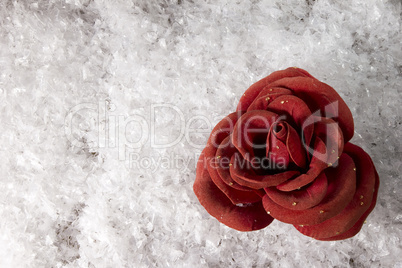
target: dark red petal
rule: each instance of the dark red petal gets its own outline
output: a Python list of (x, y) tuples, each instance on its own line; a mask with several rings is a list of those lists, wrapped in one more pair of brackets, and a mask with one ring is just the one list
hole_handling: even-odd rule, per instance
[(308, 152), (313, 153), (312, 159), (310, 163), (308, 172), (295, 179), (278, 186), (278, 189), (284, 191), (291, 191), (304, 186), (314, 180), (318, 174), (327, 167), (336, 167), (338, 159), (343, 150), (343, 145), (344, 145), (342, 132), (339, 127), (338, 123), (331, 119), (314, 117), (315, 125), (314, 129), (315, 139), (313, 148), (307, 147)]
[(313, 112), (320, 110), (321, 116), (329, 118), (334, 118), (334, 120), (338, 122), (345, 138), (345, 142), (350, 140), (354, 133), (354, 124), (352, 115), (350, 110), (344, 101), (334, 89), (328, 85), (312, 77), (287, 77), (276, 81), (269, 85), (272, 87), (284, 87), (292, 90), (296, 96), (304, 100)]
[(245, 92), (241, 98), (237, 107), (236, 111), (246, 111), (259, 94), (264, 87), (273, 82), (277, 80), (281, 79), (285, 77), (313, 77), (309, 73), (302, 69), (298, 68), (287, 68), (287, 69), (274, 72), (250, 86)]
[[(207, 169), (205, 169), (203, 161), (199, 161), (197, 164), (197, 170), (196, 179), (193, 188), (194, 192), (201, 204), (208, 212), (210, 214), (222, 223), (234, 229), (241, 231), (250, 231), (262, 229), (270, 224), (274, 219), (266, 213), (261, 203), (261, 202), (252, 204), (243, 207), (234, 205), (220, 190), (211, 179), (208, 173)], [(200, 159), (204, 159), (204, 153), (202, 153)]]
[[(253, 143), (255, 136), (265, 136), (264, 140), (265, 140), (271, 125), (276, 121), (277, 115), (271, 112), (262, 110), (260, 111), (251, 111), (246, 113), (238, 119), (234, 128), (232, 136), (232, 143), (238, 150), (242, 155), (245, 160), (251, 161), (254, 157), (254, 150), (259, 148), (256, 146), (262, 146), (261, 144), (257, 144)], [(265, 143), (263, 146), (265, 150)]]
[(292, 160), (296, 165), (302, 168), (305, 168), (306, 164), (306, 152), (302, 144), (300, 136), (298, 135), (296, 131), (292, 126), (288, 125), (287, 127), (288, 131), (286, 142), (287, 149)]
[(356, 165), (357, 182), (356, 191), (352, 200), (344, 210), (339, 214), (332, 218), (317, 225), (307, 226), (303, 227), (295, 226), (297, 230), (306, 235), (321, 240), (336, 240), (349, 238), (357, 233), (360, 229), (365, 219), (374, 207), (376, 202), (376, 198), (379, 182), (377, 173), (369, 155), (359, 147), (350, 143), (346, 143), (344, 151), (345, 153), (352, 157)]
[(286, 122), (280, 121), (275, 123), (271, 126), (270, 131), (267, 138), (266, 147), (266, 155), (272, 159), (276, 163), (280, 161), (285, 163), (285, 167), (287, 167), (290, 159), (298, 166), (305, 169), (306, 161), (306, 152), (302, 144), (301, 139), (294, 128)]
[(241, 185), (254, 189), (262, 189), (266, 187), (275, 186), (293, 177), (298, 175), (300, 173), (297, 171), (288, 171), (276, 174), (268, 175), (258, 175), (254, 172), (252, 168), (249, 167), (249, 162), (244, 161), (243, 163), (239, 162), (240, 157), (237, 152), (237, 158), (235, 153), (232, 157), (230, 171), (232, 177), (235, 181)]
[(228, 115), (228, 116), (224, 118), (216, 125), (212, 131), (207, 143), (207, 146), (211, 146), (216, 149), (221, 145), (222, 141), (232, 133), (236, 122), (240, 118), (243, 113), (244, 112), (235, 112)]
[(356, 175), (354, 170), (355, 166), (353, 160), (346, 154), (342, 154), (339, 160), (339, 164), (337, 168), (326, 169), (325, 174), (328, 180), (328, 188), (327, 193), (321, 203), (309, 209), (303, 210), (293, 210), (285, 208), (276, 203), (266, 195), (263, 198), (263, 204), (266, 211), (269, 211), (271, 216), (280, 221), (287, 223), (299, 225), (311, 225), (318, 224), (333, 217), (341, 212), (351, 201), (355, 192), (356, 186)]
[(355, 224), (354, 226), (347, 231), (343, 233), (336, 236), (323, 239), (319, 240), (326, 241), (330, 241), (341, 240), (353, 237), (354, 236), (360, 231), (365, 221), (368, 216), (372, 211), (374, 208), (376, 204), (378, 191), (379, 183), (379, 177), (376, 171), (376, 183), (375, 190), (372, 202), (369, 208), (368, 209)]
[(313, 207), (321, 202), (325, 196), (327, 192), (328, 183), (327, 178), (324, 172), (315, 179), (313, 183), (299, 190), (288, 192), (279, 191), (274, 187), (265, 188), (265, 191), (271, 200), (281, 206), (288, 209), (295, 210), (304, 210)]
[(287, 133), (286, 126), (282, 128), (279, 132), (274, 132), (274, 128), (276, 124), (275, 122), (271, 127), (271, 128), (267, 137), (266, 148), (266, 155), (270, 160), (273, 164), (279, 168), (283, 168), (284, 169), (288, 167), (290, 160), (288, 149), (286, 143), (286, 139)]
[(204, 157), (199, 160), (204, 162), (204, 166), (208, 171), (210, 177), (217, 187), (231, 200), (233, 204), (244, 203), (252, 203), (260, 201), (261, 199), (260, 195), (256, 193), (252, 190), (242, 190), (236, 189), (230, 186), (223, 181), (217, 170), (219, 162), (217, 158), (216, 153), (219, 147), (228, 146), (230, 145), (223, 143), (233, 130), (235, 124), (238, 119), (242, 113), (236, 112), (238, 113), (233, 113), (221, 120), (213, 130), (211, 134), (206, 147), (203, 152)]
[(267, 110), (269, 104), (281, 96), (286, 95), (291, 95), (292, 91), (288, 89), (277, 87), (272, 87), (274, 88), (268, 87), (264, 87), (256, 98), (251, 104), (248, 108), (247, 111), (258, 110)]
[(206, 147), (203, 152), (204, 154), (204, 159), (200, 158), (199, 162), (203, 162), (205, 166), (204, 167), (208, 172), (211, 179), (220, 190), (231, 200), (233, 204), (246, 203), (252, 203), (260, 201), (261, 197), (252, 190), (239, 190), (232, 187), (225, 183), (219, 175), (217, 170), (218, 168), (218, 161), (214, 153), (217, 151), (211, 147)]
[[(343, 152), (344, 141), (342, 131), (339, 127), (338, 123), (331, 119), (325, 118), (320, 118), (320, 120), (316, 122), (314, 129), (314, 133), (316, 137), (318, 137), (325, 143), (326, 151), (324, 154), (318, 155), (318, 154), (314, 157), (318, 158), (326, 164), (330, 166), (335, 166), (338, 158)], [(307, 148), (312, 151), (312, 148)]]
[(286, 142), (287, 135), (288, 131), (288, 124), (284, 121), (278, 121), (280, 122), (276, 122), (272, 125), (270, 130), (271, 130), (273, 134), (277, 137), (277, 139), (281, 140), (282, 142)]
[(273, 101), (268, 105), (268, 110), (274, 112), (279, 115), (285, 114), (290, 116), (299, 128), (302, 129), (303, 135), (303, 144), (310, 145), (311, 140), (313, 135), (314, 127), (314, 123), (310, 124), (304, 124), (307, 120), (312, 114), (309, 108), (304, 101), (297, 97), (292, 95), (288, 95), (284, 96), (280, 96)]
[(309, 166), (309, 170), (304, 174), (302, 174), (294, 179), (295, 180), (290, 180), (281, 184), (277, 186), (277, 189), (281, 191), (292, 191), (302, 187), (314, 181), (317, 177), (324, 169), (329, 166), (320, 160), (322, 155), (325, 154), (326, 150), (324, 142), (317, 136), (314, 143), (314, 153), (311, 161)]
[(227, 136), (221, 143), (225, 145), (219, 147), (216, 153), (216, 163), (217, 161), (216, 170), (217, 172), (223, 181), (229, 186), (236, 189), (244, 191), (250, 191), (250, 188), (239, 185), (232, 177), (230, 173), (230, 164), (232, 156), (234, 153), (238, 152), (236, 148), (237, 147), (234, 147), (230, 140), (232, 136)]

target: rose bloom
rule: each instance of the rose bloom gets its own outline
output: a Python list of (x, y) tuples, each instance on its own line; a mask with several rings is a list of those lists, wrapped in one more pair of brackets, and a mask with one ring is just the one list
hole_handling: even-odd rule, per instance
[(375, 206), (379, 184), (379, 178), (370, 156), (359, 147), (349, 142), (355, 132), (352, 114), (345, 102), (332, 87), (319, 81), (301, 68), (290, 68), (273, 73), (252, 85), (242, 96), (235, 112), (228, 115), (215, 126), (198, 161), (194, 191), (202, 206), (214, 217), (223, 224), (240, 231), (250, 231), (262, 229), (270, 224), (274, 219), (291, 224), (301, 233), (319, 240), (339, 240), (351, 237), (358, 233), (366, 218)]

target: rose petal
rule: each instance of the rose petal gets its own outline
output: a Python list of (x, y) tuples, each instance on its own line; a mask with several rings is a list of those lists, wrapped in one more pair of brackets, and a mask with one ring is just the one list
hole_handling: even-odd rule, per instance
[(312, 112), (319, 110), (321, 111), (323, 117), (331, 118), (333, 117), (335, 121), (339, 123), (341, 129), (346, 142), (350, 140), (354, 133), (354, 124), (352, 115), (350, 110), (344, 101), (334, 89), (328, 85), (312, 77), (286, 77), (269, 84), (270, 87), (284, 87), (292, 90), (294, 94), (305, 101)]
[(232, 187), (225, 183), (220, 176), (217, 171), (218, 163), (216, 157), (207, 156), (211, 154), (211, 150), (208, 147), (203, 150), (204, 155), (204, 159), (200, 158), (199, 162), (204, 162), (204, 166), (207, 170), (211, 179), (215, 184), (221, 191), (223, 193), (227, 196), (227, 198), (231, 200), (233, 204), (246, 203), (253, 203), (261, 201), (261, 196), (252, 190), (240, 190)]
[(292, 160), (297, 166), (301, 168), (305, 168), (306, 164), (306, 152), (301, 142), (300, 137), (292, 126), (288, 126), (288, 134), (286, 143), (289, 154)]
[(230, 173), (230, 163), (232, 156), (234, 153), (238, 152), (231, 142), (231, 136), (227, 136), (222, 142), (222, 144), (226, 144), (224, 146), (220, 146), (217, 151), (215, 156), (216, 156), (217, 165), (216, 166), (216, 170), (219, 175), (221, 178), (225, 183), (233, 188), (240, 190), (246, 191), (250, 191), (250, 188), (239, 185), (232, 177)]
[[(262, 229), (269, 225), (273, 220), (273, 218), (265, 212), (261, 202), (256, 203), (243, 207), (234, 205), (221, 191), (211, 179), (206, 168), (205, 170), (202, 160), (197, 163), (197, 171), (196, 178), (193, 189), (202, 206), (206, 209), (208, 213), (227, 226), (240, 231), (250, 231)], [(204, 159), (203, 152), (199, 158)]]
[(353, 160), (346, 154), (342, 154), (337, 168), (326, 169), (325, 174), (328, 180), (328, 188), (327, 193), (321, 203), (311, 208), (304, 210), (294, 210), (285, 208), (276, 203), (266, 195), (263, 198), (263, 204), (265, 209), (269, 211), (271, 216), (280, 221), (287, 223), (301, 225), (311, 225), (318, 224), (338, 214), (349, 204), (353, 197), (356, 187), (356, 175), (353, 169), (355, 166)]
[(266, 148), (266, 156), (272, 161), (273, 165), (277, 166), (280, 168), (286, 169), (289, 165), (290, 157), (286, 143), (287, 131), (287, 124), (281, 123), (279, 124), (280, 128), (279, 132), (274, 130), (278, 130), (278, 124), (274, 123), (271, 127), (269, 133), (267, 137)]
[(210, 136), (207, 142), (207, 146), (211, 146), (217, 149), (221, 144), (223, 140), (227, 137), (233, 132), (235, 124), (242, 114), (243, 116), (243, 112), (235, 112), (230, 114), (224, 118), (216, 125), (212, 131)]
[(315, 136), (320, 138), (325, 143), (326, 151), (325, 153), (320, 155), (316, 154), (316, 158), (318, 158), (326, 164), (330, 166), (335, 166), (337, 160), (343, 151), (344, 141), (342, 131), (339, 126), (338, 123), (331, 119), (325, 118), (320, 118), (320, 120), (316, 122), (314, 129)]
[[(232, 142), (233, 144), (247, 161), (252, 161), (255, 156), (255, 150), (262, 149), (265, 151), (265, 141), (269, 130), (271, 125), (276, 121), (277, 115), (271, 112), (267, 111), (250, 111), (241, 116), (237, 122), (234, 128), (232, 136)], [(252, 141), (257, 138), (259, 138), (264, 141), (264, 144), (256, 144)]]
[(267, 110), (269, 104), (278, 98), (284, 95), (291, 95), (292, 91), (288, 89), (277, 87), (272, 87), (274, 88), (268, 87), (264, 87), (259, 94), (251, 104), (248, 108), (247, 111), (258, 110)]
[(280, 121), (274, 123), (271, 127), (267, 138), (266, 147), (266, 156), (270, 158), (274, 163), (283, 163), (284, 167), (288, 167), (290, 158), (298, 167), (305, 168), (306, 162), (306, 152), (301, 142), (300, 137), (291, 125), (284, 121)]
[(298, 68), (287, 68), (287, 69), (274, 72), (250, 86), (245, 92), (241, 98), (237, 107), (236, 111), (246, 111), (259, 94), (264, 87), (273, 82), (277, 80), (281, 79), (285, 77), (313, 77), (309, 73), (302, 69)]
[(302, 189), (289, 192), (284, 192), (278, 190), (274, 187), (265, 188), (265, 191), (271, 200), (281, 206), (288, 209), (295, 210), (304, 210), (312, 207), (318, 204), (322, 201), (325, 196), (327, 192), (328, 183), (327, 178), (323, 171), (314, 181), (314, 182), (307, 186)]
[(281, 191), (292, 191), (302, 187), (314, 181), (317, 177), (324, 169), (328, 167), (328, 165), (321, 161), (319, 156), (322, 156), (326, 152), (326, 148), (324, 142), (317, 136), (314, 142), (314, 153), (310, 162), (308, 171), (304, 174), (302, 174), (294, 179), (295, 180), (290, 180), (281, 184), (277, 186), (277, 189)]
[[(270, 144), (269, 149), (267, 145), (267, 156), (269, 153), (278, 155), (277, 157), (286, 159), (290, 157), (295, 164), (300, 167), (304, 168), (306, 164), (306, 151), (302, 145), (300, 137), (294, 128), (286, 122), (279, 121), (279, 122), (274, 123), (270, 130), (270, 134), (267, 139), (267, 144)], [(278, 143), (278, 140), (282, 142), (286, 147), (284, 148), (274, 143)]]
[(339, 127), (338, 123), (331, 119), (315, 117), (314, 121), (315, 121), (314, 133), (315, 139), (313, 148), (307, 147), (308, 151), (313, 154), (312, 159), (310, 163), (308, 172), (300, 176), (293, 180), (283, 183), (285, 184), (278, 185), (278, 189), (284, 191), (291, 191), (301, 187), (313, 181), (317, 175), (321, 173), (326, 167), (336, 167), (338, 159), (343, 150), (343, 145), (344, 145), (342, 132)]
[(261, 199), (260, 195), (251, 190), (242, 190), (236, 189), (232, 187), (225, 183), (217, 172), (217, 168), (219, 163), (216, 154), (218, 148), (223, 146), (227, 146), (230, 144), (224, 144), (223, 142), (230, 134), (233, 130), (235, 124), (242, 113), (235, 112), (229, 115), (220, 121), (217, 125), (213, 130), (208, 140), (207, 145), (203, 152), (204, 158), (199, 159), (204, 162), (204, 166), (208, 171), (210, 177), (217, 187), (231, 200), (233, 204), (244, 203), (252, 203), (260, 201)]
[(275, 186), (301, 173), (297, 171), (287, 171), (275, 174), (269, 175), (258, 175), (254, 172), (252, 168), (249, 167), (249, 162), (244, 161), (242, 164), (238, 159), (242, 159), (237, 152), (232, 157), (231, 163), (230, 170), (231, 175), (234, 180), (241, 185), (254, 189), (262, 189), (266, 187)]
[(304, 101), (297, 97), (292, 95), (288, 95), (284, 96), (280, 96), (270, 103), (267, 108), (270, 111), (272, 111), (279, 115), (288, 115), (296, 124), (302, 131), (303, 144), (308, 145), (309, 147), (313, 134), (314, 128), (314, 124), (304, 124), (308, 118), (312, 116), (312, 114), (310, 110)]
[(326, 241), (330, 241), (341, 240), (353, 237), (354, 236), (360, 231), (365, 221), (368, 216), (372, 211), (374, 208), (376, 204), (378, 191), (379, 183), (379, 177), (376, 171), (376, 183), (374, 195), (373, 199), (369, 208), (368, 209), (355, 224), (354, 226), (347, 231), (343, 233), (336, 236), (331, 237), (327, 238), (321, 239), (318, 240)]
[[(356, 165), (356, 171), (357, 176), (356, 185), (356, 191), (352, 200), (344, 210), (336, 216), (317, 225), (305, 226), (306, 227), (295, 226), (297, 230), (306, 235), (321, 240), (332, 240), (345, 239), (354, 235), (360, 230), (362, 222), (365, 219), (374, 207), (376, 202), (376, 192), (379, 184), (378, 175), (372, 162), (370, 156), (359, 147), (348, 142), (345, 146), (344, 152), (351, 157)], [(359, 225), (355, 225), (360, 221)]]

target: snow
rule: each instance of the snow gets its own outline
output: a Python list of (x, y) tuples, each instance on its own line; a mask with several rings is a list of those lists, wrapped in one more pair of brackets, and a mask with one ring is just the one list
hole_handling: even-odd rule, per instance
[[(292, 0), (201, 1), (193, 0), (108, 1), (104, 0), (5, 1), (0, 8), (0, 192), (0, 267), (401, 267), (402, 207), (401, 116), (400, 103), (402, 79), (401, 24), (401, 2), (397, 0), (353, 0), (349, 1), (327, 0), (308, 1)], [(355, 135), (352, 141), (366, 150), (372, 157), (381, 178), (378, 204), (360, 233), (352, 239), (336, 242), (320, 242), (301, 235), (291, 226), (275, 221), (264, 230), (248, 233), (236, 232), (219, 223), (204, 210), (192, 192), (195, 175), (195, 164), (212, 128), (221, 118), (235, 110), (239, 98), (249, 85), (276, 70), (297, 65), (335, 88), (350, 107), (355, 119)]]

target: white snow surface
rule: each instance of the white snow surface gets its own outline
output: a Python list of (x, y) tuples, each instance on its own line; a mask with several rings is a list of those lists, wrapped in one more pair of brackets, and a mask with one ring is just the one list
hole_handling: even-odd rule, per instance
[[(401, 109), (402, 65), (401, 2), (397, 0), (247, 0), (243, 1), (177, 0), (64, 0), (29, 1), (3, 0), (0, 7), (0, 267), (402, 267), (402, 188)], [(381, 179), (378, 203), (359, 234), (350, 239), (336, 242), (320, 242), (300, 234), (290, 225), (275, 221), (263, 230), (245, 233), (228, 228), (209, 215), (199, 203), (192, 190), (195, 174), (195, 163), (214, 125), (225, 116), (234, 111), (241, 94), (253, 83), (274, 71), (297, 65), (335, 88), (350, 107), (355, 119), (355, 135), (352, 142), (364, 148), (372, 157)]]

